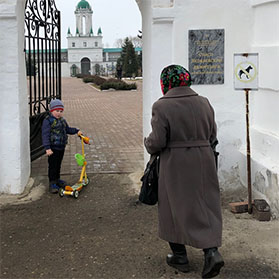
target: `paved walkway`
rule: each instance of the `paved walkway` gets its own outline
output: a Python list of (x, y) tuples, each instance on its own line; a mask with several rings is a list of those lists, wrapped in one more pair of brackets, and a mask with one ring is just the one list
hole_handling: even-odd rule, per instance
[[(65, 107), (64, 116), (70, 126), (80, 128), (86, 136), (89, 136), (92, 141), (90, 146), (85, 146), (86, 157), (88, 162), (87, 173), (125, 173), (134, 172), (143, 169), (142, 115), (142, 83), (138, 81), (138, 91), (109, 91), (101, 92), (97, 90), (89, 84), (85, 84), (81, 79), (73, 78), (62, 78), (62, 97)], [(80, 170), (76, 163), (74, 156), (75, 153), (81, 153), (81, 144), (78, 136), (69, 136), (69, 143), (67, 146), (61, 170), (62, 175), (78, 173)], [(32, 175), (47, 175), (47, 157), (43, 156), (32, 163)]]
[[(30, 193), (23, 197), (9, 197), (1, 208), (1, 197), (4, 202), (7, 195), (0, 196), (0, 236), (0, 278), (44, 278), (49, 279), (60, 278), (129, 279), (133, 278), (142, 279), (171, 279), (200, 278), (203, 264), (203, 254), (201, 250), (187, 247), (190, 264), (190, 272), (186, 274), (178, 272), (166, 264), (165, 257), (170, 251), (167, 243), (158, 237), (157, 206), (144, 206), (138, 202), (138, 188), (134, 184), (139, 178), (131, 179), (135, 174), (139, 174), (143, 169), (142, 123), (141, 110), (142, 96), (140, 88), (137, 92), (99, 92), (77, 79), (63, 79), (63, 100), (65, 104), (65, 117), (71, 126), (77, 126), (92, 139), (92, 144), (86, 147), (89, 174), (91, 181), (87, 187), (83, 189), (78, 199), (67, 197), (61, 198), (57, 195), (49, 194), (47, 190), (47, 157), (44, 156), (32, 163), (32, 175), (35, 181)], [(279, 278), (278, 260), (279, 256), (278, 241), (279, 222), (275, 220), (268, 222), (258, 222), (248, 214), (233, 215), (228, 208), (228, 202), (242, 200), (246, 195), (246, 188), (243, 193), (237, 190), (222, 192), (223, 234), (223, 246), (219, 249), (225, 260), (225, 266), (218, 278), (231, 279), (250, 278)], [(81, 144), (77, 136), (70, 136), (70, 143), (67, 147), (62, 169), (62, 177), (70, 184), (75, 183), (80, 171), (74, 159), (74, 153), (80, 152)]]

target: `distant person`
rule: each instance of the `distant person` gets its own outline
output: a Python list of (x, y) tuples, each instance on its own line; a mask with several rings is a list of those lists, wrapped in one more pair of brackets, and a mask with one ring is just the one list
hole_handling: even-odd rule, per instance
[(201, 278), (211, 278), (217, 276), (224, 264), (223, 260), (218, 250), (221, 245), (222, 235), (222, 221), (220, 199), (220, 193), (214, 154), (211, 146), (216, 140), (216, 126), (214, 118), (214, 111), (207, 98), (200, 96), (190, 88), (191, 82), (190, 73), (180, 65), (171, 65), (163, 69), (161, 76), (161, 87), (164, 96), (153, 104), (151, 121), (152, 131), (144, 141), (145, 147), (150, 154), (159, 154), (160, 158), (159, 177), (159, 198), (158, 202), (159, 236), (168, 242), (173, 253), (166, 257), (167, 264), (183, 272), (189, 272), (189, 264), (185, 245), (203, 249), (204, 253), (204, 265)]
[(120, 81), (122, 78), (122, 67), (123, 66), (119, 65), (117, 67), (117, 77)]
[(60, 171), (65, 149), (68, 139), (68, 134), (76, 134), (80, 135), (83, 133), (78, 129), (69, 127), (66, 121), (63, 117), (64, 106), (61, 100), (55, 99), (50, 102), (50, 111), (48, 116), (44, 120), (42, 126), (42, 143), (46, 151), (48, 158), (48, 167), (49, 189), (50, 193), (57, 193), (60, 187), (64, 187), (66, 182), (60, 179)]

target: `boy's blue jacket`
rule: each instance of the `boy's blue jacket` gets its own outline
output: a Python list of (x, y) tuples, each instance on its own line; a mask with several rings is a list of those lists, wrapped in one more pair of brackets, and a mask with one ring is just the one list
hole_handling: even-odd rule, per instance
[(45, 149), (53, 149), (60, 150), (64, 149), (66, 144), (67, 144), (68, 138), (67, 134), (75, 134), (79, 131), (78, 129), (69, 127), (65, 119), (63, 118), (58, 119), (54, 117), (50, 112), (49, 114), (44, 120), (42, 126), (42, 143)]

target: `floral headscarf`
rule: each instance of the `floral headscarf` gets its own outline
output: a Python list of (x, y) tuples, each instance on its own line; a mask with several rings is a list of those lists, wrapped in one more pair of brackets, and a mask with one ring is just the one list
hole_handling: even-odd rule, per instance
[(162, 71), (160, 79), (161, 85), (161, 87), (163, 94), (166, 94), (171, 88), (183, 86), (190, 86), (191, 84), (191, 77), (189, 72), (183, 67), (179, 65), (172, 65), (165, 67)]

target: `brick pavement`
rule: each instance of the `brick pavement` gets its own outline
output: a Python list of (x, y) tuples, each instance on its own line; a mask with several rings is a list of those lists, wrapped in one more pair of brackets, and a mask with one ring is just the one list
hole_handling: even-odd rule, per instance
[[(70, 126), (80, 128), (84, 134), (90, 137), (91, 141), (91, 145), (85, 145), (86, 158), (88, 163), (87, 173), (125, 173), (134, 172), (143, 169), (143, 153), (142, 130), (142, 83), (138, 81), (138, 91), (99, 91), (90, 85), (83, 83), (81, 79), (73, 78), (62, 78), (62, 97), (65, 107), (64, 116)], [(62, 175), (79, 173), (81, 168), (77, 166), (74, 156), (75, 153), (81, 153), (81, 143), (77, 136), (73, 135), (69, 137), (69, 144), (67, 145), (61, 171)], [(32, 171), (31, 176), (43, 175), (47, 175), (47, 157), (43, 156), (32, 163)]]

